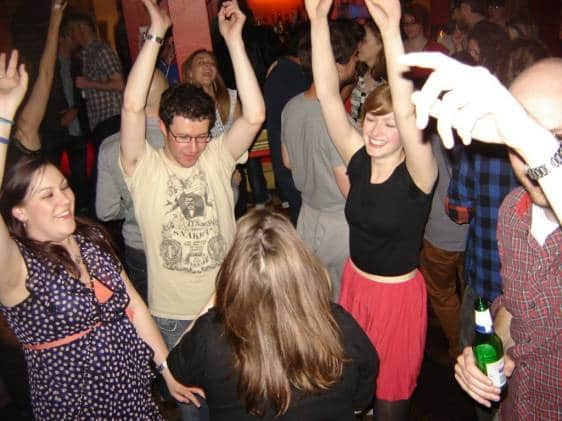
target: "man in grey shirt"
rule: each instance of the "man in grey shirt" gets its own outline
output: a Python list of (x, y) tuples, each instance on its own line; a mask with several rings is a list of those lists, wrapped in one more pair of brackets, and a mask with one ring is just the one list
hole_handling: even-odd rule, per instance
[[(133, 203), (118, 164), (119, 157), (120, 133), (116, 133), (103, 141), (100, 147), (98, 158), (98, 169), (96, 207), (96, 214), (101, 221), (124, 220), (122, 231), (125, 245), (124, 258), (127, 272), (133, 284), (145, 302), (147, 302), (147, 279), (146, 260), (143, 242), (139, 227), (135, 218)], [(146, 134), (148, 143), (155, 148), (161, 148), (163, 144), (163, 136), (159, 126), (158, 110), (162, 93), (168, 88), (167, 80), (160, 71), (156, 70), (153, 76), (147, 100), (146, 113)]]
[[(297, 231), (304, 242), (320, 259), (328, 269), (331, 278), (334, 301), (338, 299), (342, 272), (345, 261), (349, 255), (349, 228), (344, 214), (345, 202), (349, 189), (349, 181), (346, 174), (346, 168), (330, 138), (322, 115), (314, 84), (308, 90), (291, 99), (283, 109), (281, 135), (283, 162), (286, 167), (292, 170), (292, 174), (296, 188), (302, 193), (302, 203), (297, 222)], [(358, 40), (352, 23), (330, 22), (331, 41), (338, 68), (341, 89), (354, 81), (357, 54)]]
[(427, 291), (433, 310), (439, 321), (449, 343), (448, 355), (442, 355), (431, 349), (429, 356), (437, 362), (451, 365), (454, 361), (459, 352), (459, 322), (460, 300), (463, 291), (458, 291), (458, 287), (463, 287), (464, 255), (468, 225), (460, 225), (453, 222), (445, 212), (444, 203), (446, 197), (452, 169), (458, 158), (456, 153), (457, 149), (445, 150), (438, 135), (434, 134), (431, 139), (433, 152), (437, 162), (439, 171), (438, 183), (433, 197), (432, 206), (426, 227), (420, 261), (420, 268), (426, 281)]

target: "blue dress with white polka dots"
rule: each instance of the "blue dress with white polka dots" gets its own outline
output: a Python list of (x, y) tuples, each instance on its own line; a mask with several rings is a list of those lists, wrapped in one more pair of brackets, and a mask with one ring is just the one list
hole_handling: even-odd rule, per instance
[[(104, 303), (98, 300), (92, 288), (87, 287), (60, 266), (41, 260), (25, 246), (18, 243), (28, 270), (26, 285), (30, 294), (24, 301), (13, 307), (0, 307), (12, 330), (24, 347), (31, 391), (31, 399), (36, 420), (158, 420), (162, 419), (151, 396), (150, 385), (153, 378), (149, 363), (154, 353), (140, 337), (124, 312), (130, 301), (120, 274), (120, 265), (107, 253), (81, 236), (76, 235), (84, 263), (88, 269), (91, 278), (100, 281), (107, 293)], [(88, 330), (92, 331), (66, 344), (36, 351), (25, 346), (49, 343)]]

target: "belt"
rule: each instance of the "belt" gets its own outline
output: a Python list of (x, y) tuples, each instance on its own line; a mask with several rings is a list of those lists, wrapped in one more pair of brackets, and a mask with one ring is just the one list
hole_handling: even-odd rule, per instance
[(22, 344), (24, 349), (35, 350), (42, 350), (55, 348), (64, 345), (68, 344), (86, 335), (96, 328), (100, 326), (102, 322), (97, 322), (93, 327), (89, 328), (77, 333), (69, 335), (63, 338), (48, 342), (37, 344)]

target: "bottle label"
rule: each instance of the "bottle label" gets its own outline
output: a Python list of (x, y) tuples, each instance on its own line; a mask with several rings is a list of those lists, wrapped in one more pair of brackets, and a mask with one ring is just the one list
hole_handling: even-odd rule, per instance
[(506, 382), (506, 378), (504, 370), (504, 361), (503, 357), (497, 361), (493, 363), (486, 363), (486, 372), (487, 376), (492, 382), (495, 387), (502, 388)]
[(484, 311), (475, 311), (475, 330), (480, 333), (493, 333), (493, 323), (489, 309)]

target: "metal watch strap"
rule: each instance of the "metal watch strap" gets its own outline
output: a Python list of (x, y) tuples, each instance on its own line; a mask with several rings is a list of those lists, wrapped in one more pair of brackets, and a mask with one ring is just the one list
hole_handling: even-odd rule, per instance
[(158, 36), (147, 32), (148, 33), (145, 33), (144, 39), (148, 41), (152, 40), (161, 45), (163, 44), (164, 40), (164, 38)]
[(562, 166), (562, 143), (558, 149), (548, 162), (542, 165), (533, 168), (529, 168), (526, 173), (529, 178), (533, 180), (537, 180), (547, 175), (554, 169)]

